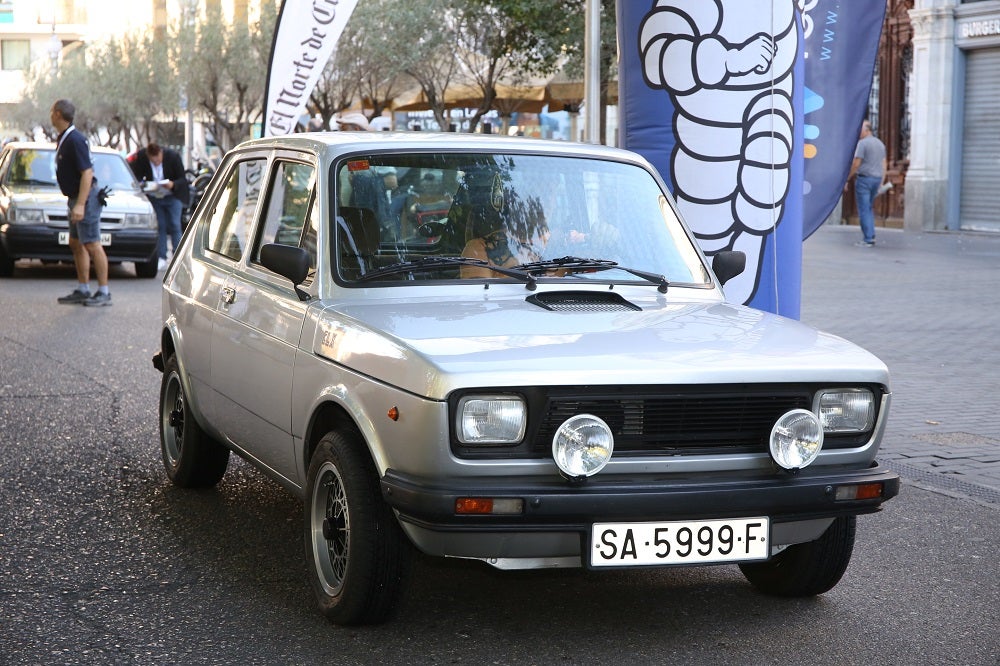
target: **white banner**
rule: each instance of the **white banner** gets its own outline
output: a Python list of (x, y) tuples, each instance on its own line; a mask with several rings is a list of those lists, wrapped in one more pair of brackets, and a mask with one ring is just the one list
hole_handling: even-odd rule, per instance
[(267, 95), (265, 100), (263, 132), (264, 136), (278, 136), (292, 133), (306, 108), (308, 100), (356, 5), (358, 0), (284, 0), (277, 20), (267, 79)]

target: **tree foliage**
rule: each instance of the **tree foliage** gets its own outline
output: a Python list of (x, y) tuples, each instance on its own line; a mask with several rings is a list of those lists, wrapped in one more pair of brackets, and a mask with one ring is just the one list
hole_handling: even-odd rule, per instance
[[(447, 93), (461, 85), (477, 100), (468, 123), (472, 132), (491, 109), (510, 113), (497, 97), (497, 86), (549, 76), (561, 68), (579, 72), (582, 61), (584, 0), (423, 0), (417, 3), (394, 0), (361, 0), (310, 99), (312, 111), (321, 115), (325, 125), (333, 115), (352, 105), (362, 104), (371, 118), (392, 107), (402, 96), (419, 91), (441, 127), (449, 126)], [(261, 120), (267, 69), (277, 12), (273, 2), (261, 2), (261, 18), (252, 25), (226, 23), (216, 3), (207, 3), (208, 12), (196, 21), (188, 15), (157, 34), (150, 28), (103, 42), (84, 45), (66, 54), (56, 72), (46, 63), (36, 63), (29, 72), (23, 99), (12, 119), (29, 137), (40, 131), (52, 136), (47, 113), (54, 99), (70, 98), (78, 108), (76, 124), (95, 143), (129, 151), (151, 140), (164, 141), (163, 134), (177, 136), (188, 111), (207, 126), (223, 151), (250, 136), (253, 126)], [(614, 62), (614, 0), (602, 0), (602, 72), (606, 81)]]

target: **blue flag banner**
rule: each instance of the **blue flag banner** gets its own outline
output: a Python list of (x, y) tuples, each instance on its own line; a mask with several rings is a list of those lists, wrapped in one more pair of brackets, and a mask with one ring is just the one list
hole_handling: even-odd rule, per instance
[[(622, 145), (645, 156), (663, 177), (704, 252), (710, 256), (721, 250), (736, 249), (747, 254), (747, 270), (726, 284), (726, 299), (795, 318), (799, 316), (801, 284), (801, 245), (806, 233), (804, 202), (806, 188), (811, 196), (842, 187), (853, 153), (864, 105), (841, 124), (855, 123), (848, 136), (834, 126), (809, 129), (805, 116), (807, 104), (817, 105), (808, 85), (807, 45), (815, 33), (815, 12), (823, 0), (661, 0), (654, 2), (618, 2), (620, 116)], [(850, 154), (842, 164), (830, 165), (839, 182), (833, 183), (824, 171), (807, 183), (805, 154), (822, 155), (814, 141), (820, 137), (832, 146), (836, 141), (848, 145)], [(837, 81), (826, 81), (829, 99), (818, 108), (845, 109), (832, 91), (839, 89)], [(869, 84), (874, 60), (870, 59), (863, 79)], [(881, 21), (875, 18), (876, 47)], [(806, 151), (806, 129), (813, 147)]]
[(861, 124), (865, 117), (885, 12), (885, 3), (838, 0), (811, 0), (804, 4), (803, 15), (805, 67), (804, 115), (805, 163), (803, 192), (804, 196), (803, 238), (807, 237), (819, 228), (836, 205), (847, 177), (858, 139)]

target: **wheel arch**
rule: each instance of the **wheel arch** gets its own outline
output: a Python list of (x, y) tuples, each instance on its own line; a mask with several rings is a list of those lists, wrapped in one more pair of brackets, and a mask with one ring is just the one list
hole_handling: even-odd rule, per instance
[(369, 456), (374, 460), (377, 469), (381, 470), (371, 445), (371, 439), (353, 416), (346, 406), (329, 396), (328, 398), (316, 406), (313, 412), (303, 440), (302, 462), (304, 471), (308, 469), (314, 453), (320, 441), (326, 433), (335, 430), (350, 430), (362, 440)]
[(161, 363), (165, 364), (167, 359), (171, 356), (176, 356), (179, 376), (184, 395), (188, 397), (189, 406), (198, 424), (209, 432), (215, 432), (208, 428), (208, 422), (197, 401), (190, 398), (194, 395), (193, 389), (183, 356), (177, 353), (179, 346), (178, 339), (181, 335), (172, 316), (165, 324), (161, 331), (160, 346)]

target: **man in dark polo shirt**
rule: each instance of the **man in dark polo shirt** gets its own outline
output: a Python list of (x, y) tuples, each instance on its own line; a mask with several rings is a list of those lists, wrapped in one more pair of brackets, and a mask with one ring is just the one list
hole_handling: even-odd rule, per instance
[[(85, 136), (74, 127), (75, 107), (70, 101), (61, 98), (52, 105), (50, 119), (53, 126), (59, 133), (56, 155), (56, 175), (61, 192), (68, 198), (69, 220), (69, 245), (73, 254), (78, 282), (77, 288), (68, 295), (57, 299), (61, 304), (82, 304), (88, 306), (111, 306), (111, 297), (108, 285), (108, 261), (100, 240), (100, 224), (101, 206), (98, 200), (98, 185), (93, 169), (89, 144)], [(90, 265), (93, 264), (98, 282), (98, 293), (90, 294)]]

